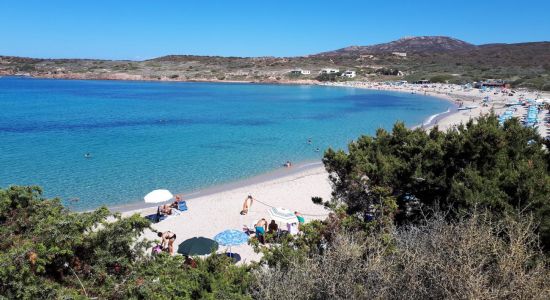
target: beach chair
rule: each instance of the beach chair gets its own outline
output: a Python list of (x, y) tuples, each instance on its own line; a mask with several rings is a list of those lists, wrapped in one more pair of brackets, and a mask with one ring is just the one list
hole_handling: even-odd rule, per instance
[(186, 202), (187, 201), (181, 201), (179, 202), (178, 203), (178, 208), (177, 208), (178, 210), (184, 212), (182, 211), (187, 211), (188, 209)]

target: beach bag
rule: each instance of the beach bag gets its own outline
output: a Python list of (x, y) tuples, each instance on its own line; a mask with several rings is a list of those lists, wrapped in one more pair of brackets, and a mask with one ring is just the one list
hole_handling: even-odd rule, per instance
[(162, 253), (163, 249), (162, 246), (157, 244), (157, 245), (152, 248), (152, 254), (155, 255)]

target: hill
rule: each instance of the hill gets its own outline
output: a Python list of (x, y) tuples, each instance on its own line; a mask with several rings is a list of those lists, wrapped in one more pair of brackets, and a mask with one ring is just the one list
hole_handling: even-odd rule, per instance
[[(287, 83), (298, 82), (311, 82), (317, 80), (368, 80), (375, 81), (428, 79), (437, 82), (465, 83), (487, 79), (501, 79), (509, 81), (514, 86), (546, 90), (550, 90), (550, 42), (533, 42), (527, 43), (474, 45), (451, 37), (433, 36), (431, 37), (410, 37), (382, 44), (367, 46), (353, 46), (308, 56), (296, 57), (231, 57), (184, 55), (169, 55), (142, 61), (75, 59), (39, 59), (8, 56), (0, 56), (0, 75), (23, 75), (50, 78), (129, 80), (198, 81), (234, 81)], [(319, 73), (324, 68), (331, 68), (356, 71), (357, 77), (353, 79), (347, 79), (339, 76), (319, 77)], [(311, 74), (293, 75), (289, 71), (295, 69), (309, 70)]]
[(421, 36), (419, 37), (405, 37), (398, 40), (386, 43), (368, 46), (352, 46), (332, 51), (321, 53), (316, 55), (325, 56), (352, 55), (375, 54), (379, 54), (396, 52), (413, 53), (431, 53), (477, 49), (475, 45), (450, 37), (440, 36)]

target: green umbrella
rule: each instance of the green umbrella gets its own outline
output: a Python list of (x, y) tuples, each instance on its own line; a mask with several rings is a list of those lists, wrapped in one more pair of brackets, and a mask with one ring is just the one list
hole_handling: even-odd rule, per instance
[(218, 243), (214, 240), (203, 237), (193, 237), (182, 242), (178, 247), (178, 253), (185, 255), (191, 256), (196, 255), (204, 255), (209, 254), (218, 249)]

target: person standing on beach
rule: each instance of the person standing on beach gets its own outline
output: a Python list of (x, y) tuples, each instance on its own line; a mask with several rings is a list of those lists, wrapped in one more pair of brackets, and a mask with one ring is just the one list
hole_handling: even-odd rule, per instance
[(167, 232), (158, 232), (158, 237), (162, 238), (161, 243), (162, 248), (163, 246), (163, 250), (166, 246), (167, 244), (170, 255), (173, 255), (174, 253), (174, 245), (173, 247), (174, 242), (176, 239), (176, 234), (170, 231), (165, 231)]
[(265, 244), (265, 234), (267, 230), (268, 224), (264, 217), (262, 219), (258, 221), (255, 225), (255, 229), (256, 235), (260, 243)]
[(272, 234), (276, 234), (278, 231), (278, 225), (275, 220), (271, 220), (270, 224), (268, 226), (268, 233)]
[(296, 211), (294, 213), (298, 220), (298, 227), (300, 230), (300, 226), (304, 224), (305, 222), (305, 220), (301, 213), (300, 213)]
[(248, 195), (243, 204), (243, 207), (241, 212), (239, 213), (242, 215), (246, 215), (254, 200), (254, 198), (250, 195)]

